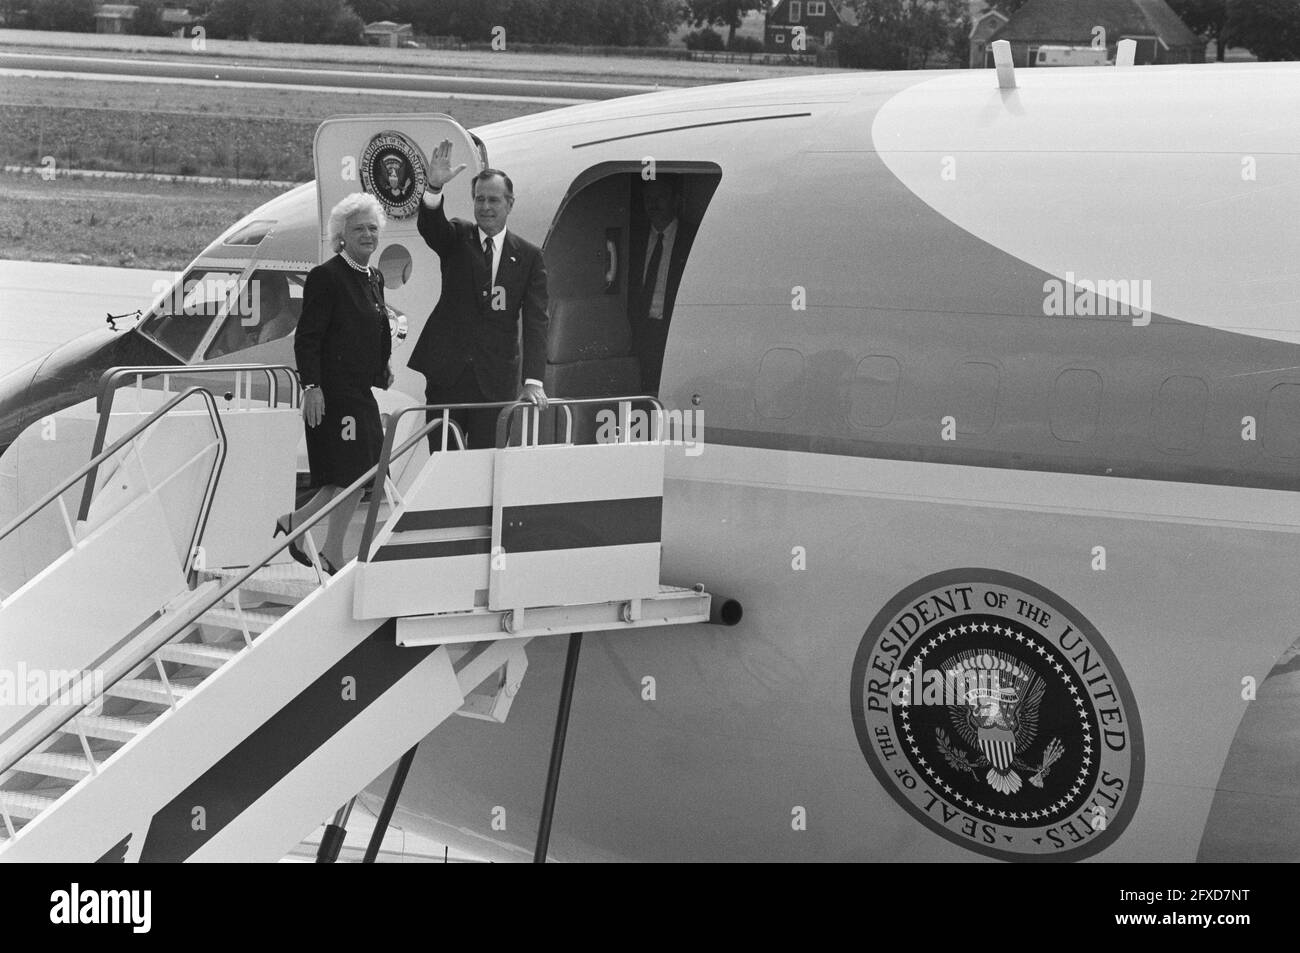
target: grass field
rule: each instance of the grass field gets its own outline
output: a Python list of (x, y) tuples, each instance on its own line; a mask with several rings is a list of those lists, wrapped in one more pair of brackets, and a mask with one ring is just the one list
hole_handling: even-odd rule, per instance
[(173, 270), (181, 269), (232, 223), (280, 192), (268, 187), (234, 187), (123, 181), (105, 183), (65, 178), (46, 183), (37, 176), (0, 175), (0, 248), (8, 259)]
[(331, 114), (378, 112), (445, 112), (468, 128), (553, 107), (543, 104), (453, 99), (445, 97), (387, 97), (381, 94), (355, 94), (251, 88), (224, 88), (184, 85), (97, 82), (58, 78), (7, 78), (0, 87), (0, 165), (39, 165), (45, 156), (53, 156), (57, 167), (299, 181), (311, 179), (311, 147), (316, 126)]
[[(147, 84), (95, 83), (72, 79), (14, 79), (0, 85), (0, 164), (40, 165), (41, 156), (54, 155), (57, 167), (264, 178), (289, 181), (310, 180), (312, 139), (319, 121), (342, 112), (446, 112), (470, 127), (550, 108), (542, 104), (404, 97), (390, 98), (377, 94), (339, 95), (325, 92)], [(56, 178), (48, 182), (34, 175), (0, 175), (0, 247), (7, 258), (179, 270), (227, 226), (278, 193), (269, 188)]]

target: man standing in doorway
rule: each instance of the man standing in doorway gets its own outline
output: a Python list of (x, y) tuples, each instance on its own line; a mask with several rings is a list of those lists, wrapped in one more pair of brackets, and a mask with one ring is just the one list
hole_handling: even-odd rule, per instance
[[(442, 282), (441, 296), (415, 345), (408, 364), (426, 377), (426, 401), (430, 404), (493, 402), (528, 400), (544, 410), (548, 404), (542, 381), (545, 369), (548, 320), (547, 276), (541, 250), (505, 228), (514, 203), (513, 183), (503, 171), (486, 169), (471, 180), (475, 223), (445, 218), (441, 189), (467, 166), (450, 167), (451, 141), (443, 140), (427, 162), (427, 184), (418, 212), (417, 227), (425, 242), (440, 257)], [(466, 431), (468, 448), (495, 447), (496, 410), (453, 412), (453, 418)], [(521, 319), (523, 328), (522, 383), (518, 339)], [(431, 449), (442, 440), (436, 432), (430, 435)]]
[(682, 200), (680, 178), (675, 175), (663, 175), (642, 184), (642, 203), (646, 218), (638, 224), (634, 222), (630, 242), (630, 265), (628, 281), (629, 318), (635, 350), (641, 366), (641, 391), (658, 394), (663, 357), (675, 299), (685, 263), (694, 235), (694, 229), (681, 220)]

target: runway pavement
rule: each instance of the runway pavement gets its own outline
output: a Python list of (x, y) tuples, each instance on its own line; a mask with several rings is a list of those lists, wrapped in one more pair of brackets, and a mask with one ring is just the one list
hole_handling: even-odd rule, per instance
[(57, 75), (104, 80), (108, 79), (156, 81), (163, 79), (207, 85), (264, 85), (293, 88), (416, 94), (452, 94), (460, 98), (540, 101), (561, 105), (614, 98), (657, 91), (654, 85), (531, 80), (331, 69), (248, 66), (207, 62), (149, 61), (77, 56), (0, 52), (0, 74), (32, 76)]

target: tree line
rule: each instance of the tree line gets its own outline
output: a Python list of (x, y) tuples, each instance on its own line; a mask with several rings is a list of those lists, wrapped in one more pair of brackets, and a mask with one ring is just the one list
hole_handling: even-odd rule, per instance
[[(666, 44), (670, 33), (683, 23), (729, 27), (733, 35), (745, 12), (762, 8), (764, 0), (200, 0), (168, 2), (161, 0), (130, 0), (137, 10), (129, 32), (141, 35), (167, 35), (161, 14), (165, 5), (186, 7), (200, 17), (207, 37), (285, 42), (361, 44), (365, 24), (384, 19), (413, 25), (413, 33), (429, 36), (455, 36), (468, 41), (490, 42), (497, 28), (504, 28), (506, 42), (614, 46), (656, 46)], [(0, 12), (8, 27), (93, 33), (99, 0), (0, 0)]]
[[(857, 13), (857, 27), (842, 27), (836, 37), (840, 65), (862, 68), (889, 69), (924, 68), (941, 59), (965, 66), (969, 59), (970, 7), (965, 0), (852, 0), (847, 5)], [(1242, 47), (1261, 60), (1300, 60), (1300, 0), (1167, 0), (1170, 6), (1203, 41), (1215, 42), (1219, 61), (1228, 47)], [(986, 8), (997, 8), (1009, 16), (1030, 0), (987, 0)]]
[[(201, 16), (207, 37), (287, 42), (361, 44), (365, 24), (382, 19), (411, 24), (416, 35), (457, 37), (470, 42), (489, 42), (504, 28), (506, 43), (596, 46), (661, 46), (682, 23), (705, 29), (694, 35), (694, 47), (739, 49), (735, 32), (746, 12), (771, 8), (775, 0), (191, 0), (170, 0), (169, 5), (184, 6)], [(857, 26), (842, 25), (835, 37), (841, 65), (877, 69), (922, 68), (944, 62), (966, 64), (971, 23), (968, 0), (849, 0), (841, 5), (856, 13)], [(1228, 46), (1243, 47), (1262, 60), (1300, 60), (1300, 2), (1296, 0), (1168, 0), (1170, 5), (1202, 40), (1216, 42), (1219, 60)], [(0, 0), (5, 26), (46, 30), (92, 32), (98, 0)], [(143, 35), (164, 35), (163, 0), (131, 0), (137, 9), (131, 31)], [(1030, 0), (987, 0), (987, 5), (1011, 14)], [(714, 38), (713, 26), (728, 31), (728, 43)]]

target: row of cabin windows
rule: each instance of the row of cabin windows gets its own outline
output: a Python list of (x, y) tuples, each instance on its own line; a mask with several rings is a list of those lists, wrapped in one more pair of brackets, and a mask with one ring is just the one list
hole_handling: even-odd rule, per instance
[[(1151, 407), (1151, 435), (1159, 451), (1172, 454), (1191, 454), (1202, 448), (1210, 389), (1204, 378), (1174, 374), (1162, 381)], [(1065, 444), (1084, 444), (1096, 437), (1102, 408), (1103, 382), (1100, 373), (1088, 368), (1068, 368), (1060, 372), (1055, 380), (1048, 421), (1053, 438)], [(848, 425), (856, 432), (871, 433), (887, 426), (895, 419), (902, 366), (893, 356), (871, 355), (860, 360), (848, 391)], [(949, 394), (959, 436), (979, 436), (991, 433), (996, 423), (1001, 371), (995, 364), (969, 360), (957, 365), (951, 373)], [(805, 359), (797, 349), (774, 348), (763, 356), (755, 386), (755, 402), (759, 416), (771, 420), (791, 419), (802, 404)], [(1266, 453), (1274, 457), (1300, 459), (1300, 383), (1279, 383), (1269, 390), (1258, 425), (1259, 439)]]

